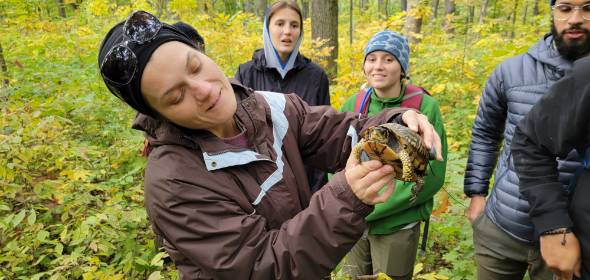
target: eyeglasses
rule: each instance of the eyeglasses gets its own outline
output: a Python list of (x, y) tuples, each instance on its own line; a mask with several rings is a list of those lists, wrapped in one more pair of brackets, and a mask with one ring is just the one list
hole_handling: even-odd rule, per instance
[(127, 40), (111, 48), (105, 57), (100, 67), (101, 75), (110, 83), (121, 86), (129, 84), (133, 78), (136, 71), (138, 62), (137, 57), (133, 51), (128, 46), (129, 42), (141, 45), (154, 39), (162, 27), (162, 23), (153, 15), (144, 11), (134, 11), (125, 22), (123, 28), (123, 35)]
[(579, 10), (581, 15), (584, 20), (590, 20), (590, 4), (585, 4), (580, 6), (576, 5), (568, 4), (558, 4), (551, 7), (553, 11), (554, 18), (561, 21), (565, 21), (569, 19), (573, 15), (576, 10)]

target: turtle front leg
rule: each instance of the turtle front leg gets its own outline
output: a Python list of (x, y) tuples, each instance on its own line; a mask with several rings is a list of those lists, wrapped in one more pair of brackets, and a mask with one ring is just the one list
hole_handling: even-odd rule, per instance
[(403, 170), (401, 178), (404, 181), (413, 181), (414, 173), (412, 162), (412, 160), (406, 150), (402, 150), (400, 151), (399, 152), (399, 158), (402, 164), (402, 170)]
[(424, 185), (424, 179), (420, 177), (419, 176), (416, 180), (416, 182), (412, 187), (411, 192), (410, 203), (413, 204), (416, 202), (417, 196), (422, 190), (422, 189)]
[(361, 154), (363, 150), (365, 142), (364, 140), (360, 140), (355, 146), (354, 145), (351, 152), (354, 157), (360, 162), (362, 162), (361, 158)]

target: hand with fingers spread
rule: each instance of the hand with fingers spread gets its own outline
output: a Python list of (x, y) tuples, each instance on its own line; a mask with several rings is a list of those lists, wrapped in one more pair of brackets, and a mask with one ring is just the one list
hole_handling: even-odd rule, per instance
[[(394, 168), (388, 165), (383, 165), (380, 161), (373, 160), (360, 163), (356, 157), (351, 153), (346, 164), (345, 173), (346, 179), (355, 195), (365, 204), (372, 205), (385, 202), (391, 195), (395, 189)], [(382, 193), (381, 190), (385, 187), (386, 188)]]
[(402, 116), (403, 121), (407, 127), (416, 132), (423, 138), (424, 143), (428, 149), (435, 149), (436, 153), (435, 159), (441, 161), (443, 160), (442, 153), (442, 146), (440, 137), (433, 126), (428, 120), (426, 116), (414, 110), (409, 110), (404, 112)]

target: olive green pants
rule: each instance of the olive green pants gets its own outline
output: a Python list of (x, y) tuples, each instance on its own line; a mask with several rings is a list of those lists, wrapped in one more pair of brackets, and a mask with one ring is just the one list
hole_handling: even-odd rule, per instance
[(540, 250), (537, 246), (524, 243), (517, 240), (510, 236), (492, 222), (483, 212), (473, 223), (473, 237), (475, 248), (475, 257), (477, 265), (477, 280), (522, 280), (527, 270), (531, 280), (553, 280), (553, 274), (545, 265), (540, 254)]
[(412, 279), (414, 266), (418, 245), (418, 241), (420, 234), (420, 223), (417, 223), (414, 227), (401, 230), (389, 235), (369, 235), (365, 234), (355, 245), (349, 253), (343, 267), (344, 273), (349, 275), (354, 279), (359, 276), (375, 274), (382, 272), (386, 274), (395, 280), (401, 279), (403, 280)]

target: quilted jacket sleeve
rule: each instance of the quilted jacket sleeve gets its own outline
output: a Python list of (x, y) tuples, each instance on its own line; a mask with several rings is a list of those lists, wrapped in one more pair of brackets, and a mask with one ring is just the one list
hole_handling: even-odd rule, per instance
[(502, 65), (500, 65), (494, 71), (488, 80), (480, 100), (472, 130), (472, 137), (465, 174), (464, 183), (464, 191), (467, 196), (478, 194), (487, 196), (489, 187), (489, 182), (496, 164), (500, 147), (501, 147), (507, 114), (507, 105), (505, 94)]

